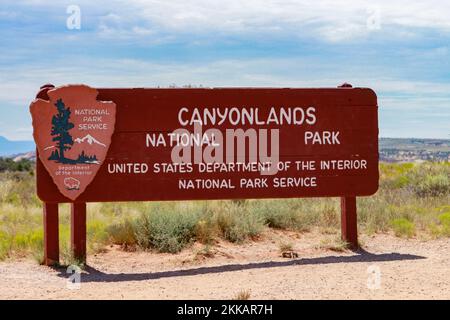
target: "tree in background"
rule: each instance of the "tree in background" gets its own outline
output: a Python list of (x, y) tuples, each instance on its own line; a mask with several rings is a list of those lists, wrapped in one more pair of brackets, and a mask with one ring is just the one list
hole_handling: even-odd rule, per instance
[(14, 161), (13, 159), (9, 158), (4, 158), (0, 157), (0, 173), (3, 172), (10, 171), (8, 172), (13, 172), (17, 171), (21, 172), (25, 171), (26, 172), (32, 172), (34, 169), (34, 162), (31, 161), (27, 159), (22, 159), (18, 161)]

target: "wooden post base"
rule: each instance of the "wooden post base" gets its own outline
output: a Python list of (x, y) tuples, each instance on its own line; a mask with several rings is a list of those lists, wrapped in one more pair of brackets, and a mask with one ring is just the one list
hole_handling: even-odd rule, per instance
[(352, 250), (357, 250), (359, 247), (358, 243), (357, 224), (357, 214), (356, 197), (341, 197), (341, 234), (342, 240), (346, 241), (349, 245)]
[(48, 266), (52, 266), (59, 263), (59, 231), (58, 208), (58, 203), (43, 203), (43, 214), (44, 236), (44, 259), (43, 263)]
[(77, 260), (82, 263), (86, 263), (86, 203), (71, 203), (71, 246), (73, 257)]

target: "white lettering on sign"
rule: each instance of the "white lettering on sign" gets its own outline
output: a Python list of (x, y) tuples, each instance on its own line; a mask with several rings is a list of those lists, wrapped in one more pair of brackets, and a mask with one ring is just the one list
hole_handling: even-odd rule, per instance
[(338, 138), (339, 134), (339, 131), (326, 131), (318, 132), (306, 131), (304, 137), (305, 146), (306, 145), (310, 144), (312, 145), (316, 144), (323, 145), (333, 145), (340, 144), (340, 142)]
[(110, 115), (109, 111), (106, 109), (92, 109), (86, 108), (84, 109), (78, 109), (74, 110), (74, 114), (78, 116), (79, 115), (91, 115), (89, 116), (98, 115)]
[(298, 187), (315, 187), (317, 186), (316, 177), (285, 177), (279, 178), (275, 177), (273, 180), (273, 185), (275, 188)]
[(227, 122), (235, 126), (240, 125), (301, 125), (305, 124), (312, 125), (316, 123), (316, 109), (313, 107), (307, 107), (271, 108), (268, 115), (264, 117), (261, 114), (259, 108), (239, 108), (235, 107), (227, 108), (193, 108), (191, 112), (186, 106), (179, 109), (178, 120), (181, 126), (185, 126), (197, 124), (204, 125), (222, 125)]
[[(182, 177), (178, 179), (178, 190), (211, 189), (255, 189), (278, 188), (317, 188), (320, 177), (314, 175), (316, 171), (337, 170), (355, 171), (366, 170), (368, 161), (364, 159), (295, 160), (279, 161), (280, 129), (273, 129), (273, 125), (303, 125), (314, 126), (318, 121), (315, 107), (271, 108), (263, 114), (258, 107), (244, 108), (231, 107), (225, 108), (193, 108), (181, 107), (178, 113), (178, 120), (181, 127), (170, 132), (151, 132), (145, 134), (145, 144), (147, 148), (171, 148), (171, 162), (108, 164), (108, 172), (114, 174), (132, 173), (139, 174), (151, 173), (173, 175), (198, 173), (200, 177), (187, 179)], [(313, 146), (341, 145), (342, 136), (339, 130), (324, 130), (320, 131), (308, 130), (300, 134), (298, 145)], [(236, 174), (257, 173), (274, 177), (260, 177), (218, 178), (202, 177), (206, 174)], [(101, 118), (102, 114), (93, 114), (87, 109), (79, 112), (84, 114), (84, 125), (91, 125)], [(209, 128), (203, 131), (203, 125), (226, 126), (223, 128)], [(271, 124), (270, 128), (257, 128)], [(275, 175), (279, 172), (284, 173), (282, 177)], [(252, 128), (240, 128), (252, 124)], [(182, 128), (192, 126), (194, 128)]]
[(108, 128), (107, 124), (105, 123), (89, 124), (83, 123), (78, 125), (78, 129), (83, 131), (86, 130), (107, 130)]
[(231, 179), (197, 179), (193, 180), (185, 179), (180, 179), (179, 182), (179, 189), (234, 189), (235, 187), (232, 182)]
[(108, 166), (108, 173), (112, 174), (113, 173), (120, 173), (124, 174), (126, 173), (143, 174), (147, 173), (149, 168), (147, 164), (145, 163), (119, 163), (121, 164), (113, 163), (109, 163)]
[(109, 116), (109, 110), (105, 109), (83, 108), (85, 109), (74, 109), (74, 116), (80, 116), (82, 122), (78, 124), (78, 130), (84, 131), (89, 130), (109, 130), (108, 124), (103, 122), (103, 116)]
[(361, 159), (363, 160), (322, 160), (320, 164), (320, 166), (322, 170), (352, 170), (367, 169), (367, 160)]
[(240, 187), (243, 188), (268, 188), (267, 178), (262, 178), (246, 179), (242, 178), (244, 179), (240, 179)]

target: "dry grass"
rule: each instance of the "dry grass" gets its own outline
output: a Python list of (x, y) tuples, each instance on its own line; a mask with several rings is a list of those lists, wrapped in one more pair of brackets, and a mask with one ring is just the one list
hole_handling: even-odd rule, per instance
[(321, 240), (320, 245), (319, 243), (318, 248), (337, 252), (343, 252), (349, 249), (349, 244), (343, 240), (339, 237), (336, 237), (332, 238), (328, 238)]
[(249, 290), (242, 290), (231, 300), (249, 300), (251, 295)]
[(289, 251), (293, 251), (293, 244), (289, 242), (283, 242), (279, 244), (279, 247), (280, 253), (288, 252)]
[(205, 246), (200, 249), (201, 250), (196, 251), (194, 256), (194, 260), (199, 261), (209, 258), (213, 258), (215, 255), (210, 245), (205, 245)]
[[(339, 234), (340, 224), (339, 198), (315, 199), (245, 200), (223, 201), (147, 202), (125, 203), (88, 203), (88, 251), (99, 252), (106, 244), (118, 244), (127, 250), (141, 249), (175, 253), (197, 241), (205, 245), (213, 245), (218, 238), (238, 243), (257, 240), (266, 227), (301, 232), (318, 227), (324, 234)], [(358, 199), (358, 227), (362, 233), (393, 232), (400, 237), (450, 237), (450, 165), (446, 163), (424, 163), (420, 164), (380, 164), (380, 188), (375, 196)], [(0, 173), (0, 259), (26, 255), (33, 256), (38, 261), (42, 260), (42, 205), (35, 195), (34, 175), (27, 173)], [(61, 249), (64, 260), (70, 261), (69, 238), (69, 206), (61, 205), (60, 226)], [(340, 250), (345, 246), (336, 242), (331, 244), (321, 243), (323, 247), (332, 250)]]

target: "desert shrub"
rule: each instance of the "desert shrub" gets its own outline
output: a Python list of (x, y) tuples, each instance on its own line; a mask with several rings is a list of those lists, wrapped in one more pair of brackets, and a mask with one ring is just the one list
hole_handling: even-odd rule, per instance
[(10, 248), (12, 242), (9, 236), (4, 232), (3, 233), (0, 229), (0, 262), (9, 256)]
[(414, 236), (415, 234), (415, 227), (414, 223), (410, 221), (405, 218), (397, 218), (399, 219), (395, 219), (391, 222), (395, 235), (401, 237), (406, 237), (410, 238)]
[[(232, 242), (241, 242), (249, 238), (254, 238), (258, 236), (262, 232), (263, 226), (262, 220), (257, 215), (246, 214), (237, 218), (235, 217), (231, 219), (232, 223), (223, 228), (224, 225), (222, 223), (222, 230), (224, 238)], [(225, 215), (229, 215), (232, 213), (227, 213)]]
[(358, 219), (362, 230), (369, 233), (378, 232), (385, 232), (393, 229), (392, 220), (396, 219), (405, 218), (414, 224), (417, 230), (429, 232), (433, 235), (441, 235), (438, 216), (443, 211), (435, 209), (449, 202), (450, 190), (446, 186), (450, 177), (450, 166), (445, 163), (435, 163), (427, 162), (418, 164), (380, 164), (380, 188), (374, 196), (358, 198)]
[(413, 171), (416, 166), (412, 163), (394, 164), (386, 163), (380, 163), (380, 187), (384, 189), (394, 190), (406, 187), (412, 183), (412, 180), (410, 175)]
[(144, 249), (154, 248), (161, 252), (175, 253), (180, 251), (190, 243), (195, 237), (195, 229), (198, 219), (198, 213), (191, 210), (170, 212), (164, 207), (157, 207), (152, 211), (141, 216), (136, 222), (135, 234), (138, 245)]
[(13, 185), (13, 181), (9, 180), (1, 180), (0, 178), (0, 203), (6, 202), (10, 193), (11, 188), (12, 190)]
[(92, 220), (87, 222), (87, 243), (89, 247), (93, 252), (97, 252), (101, 251), (104, 245), (106, 245), (109, 239), (109, 236), (105, 222), (98, 220)]
[(110, 225), (107, 229), (107, 232), (110, 238), (110, 240), (113, 244), (117, 244), (122, 246), (125, 248), (133, 247), (138, 243), (136, 238), (134, 222), (130, 219), (125, 219), (124, 221)]
[(401, 175), (397, 177), (393, 180), (393, 187), (396, 189), (402, 188), (408, 186), (411, 182), (411, 178), (406, 175)]
[(340, 226), (340, 214), (338, 210), (334, 207), (333, 206), (325, 205), (321, 211), (320, 220), (321, 224), (325, 227), (336, 227)]
[(424, 180), (418, 183), (415, 187), (415, 191), (417, 195), (423, 197), (427, 196), (436, 197), (442, 196), (450, 193), (450, 177), (444, 173), (436, 175), (427, 175)]
[(370, 234), (377, 232), (384, 232), (388, 231), (391, 227), (390, 221), (395, 217), (391, 217), (391, 212), (385, 202), (378, 193), (375, 197), (358, 199), (358, 221), (361, 227), (363, 227), (366, 232)]
[(3, 203), (9, 203), (14, 205), (23, 207), (33, 205), (40, 205), (40, 201), (38, 199), (36, 195), (35, 188), (35, 178), (33, 172), (8, 172), (6, 173), (0, 174), (0, 201)]
[(302, 222), (299, 216), (295, 210), (281, 211), (277, 210), (277, 208), (268, 208), (264, 212), (263, 216), (267, 225), (272, 228), (283, 229), (303, 229)]
[(439, 214), (439, 219), (442, 225), (449, 227), (450, 227), (450, 212), (446, 212), (444, 213), (440, 215)]
[(42, 250), (41, 249), (43, 240), (42, 233), (42, 209), (34, 207), (24, 207), (8, 202), (4, 202), (0, 204), (0, 256), (3, 258), (17, 254), (22, 255), (33, 255), (35, 251), (39, 254)]
[(318, 214), (311, 209), (303, 207), (300, 201), (296, 200), (263, 200), (257, 202), (251, 207), (250, 211), (255, 214), (259, 215), (263, 220), (266, 225), (272, 228), (300, 231), (306, 231), (313, 225)]
[(195, 236), (196, 240), (204, 244), (209, 244), (213, 242), (218, 232), (218, 230), (217, 226), (213, 220), (209, 217), (205, 217), (200, 219), (197, 223), (195, 227)]
[(20, 233), (19, 233), (15, 235), (13, 240), (14, 244), (14, 249), (21, 250), (28, 250), (41, 249), (43, 244), (43, 233), (42, 229), (40, 230), (32, 230), (28, 232)]
[(243, 207), (241, 204), (236, 204), (232, 202), (224, 202), (225, 205), (218, 209), (214, 217), (217, 227), (223, 238), (231, 242), (241, 242), (249, 238), (255, 238), (262, 232), (264, 225), (264, 220), (260, 215), (254, 214), (248, 211), (248, 206)]
[(446, 236), (450, 236), (450, 212), (445, 212), (438, 217), (442, 227), (442, 234)]
[(43, 229), (37, 230), (32, 230), (28, 232), (16, 234), (13, 240), (13, 250), (19, 252), (31, 255), (38, 263), (42, 263), (44, 258), (43, 237)]

